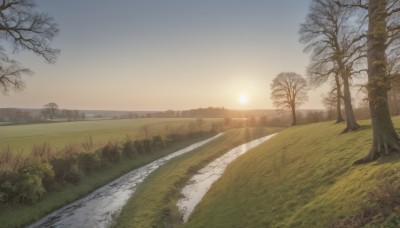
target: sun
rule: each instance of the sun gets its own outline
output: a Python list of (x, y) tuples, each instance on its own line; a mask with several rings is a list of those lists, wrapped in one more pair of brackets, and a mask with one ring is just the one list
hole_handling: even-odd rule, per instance
[(248, 96), (244, 94), (241, 94), (239, 97), (239, 101), (241, 104), (245, 104), (248, 103)]

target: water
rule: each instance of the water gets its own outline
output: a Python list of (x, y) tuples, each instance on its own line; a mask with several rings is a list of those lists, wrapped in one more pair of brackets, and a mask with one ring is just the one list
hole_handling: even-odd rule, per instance
[(178, 200), (177, 205), (179, 210), (183, 216), (183, 221), (186, 222), (197, 204), (198, 204), (210, 188), (213, 183), (221, 177), (227, 165), (237, 158), (241, 155), (245, 153), (249, 150), (272, 138), (276, 134), (272, 134), (252, 141), (241, 145), (231, 150), (217, 159), (212, 162), (202, 169), (188, 181), (187, 185), (182, 189), (181, 194), (183, 197)]
[(60, 209), (55, 211), (27, 227), (107, 227), (111, 225), (113, 221), (113, 217), (118, 214), (127, 201), (136, 190), (138, 185), (152, 172), (167, 161), (175, 157), (191, 151), (221, 136), (222, 132), (214, 137), (198, 142), (150, 163), (140, 168), (134, 170), (126, 174), (106, 185), (98, 189), (89, 195)]

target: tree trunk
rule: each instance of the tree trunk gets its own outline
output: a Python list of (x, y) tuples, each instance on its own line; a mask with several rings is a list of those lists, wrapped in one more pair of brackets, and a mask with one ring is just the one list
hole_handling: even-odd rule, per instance
[(338, 75), (335, 75), (336, 88), (337, 100), (337, 118), (336, 123), (339, 123), (343, 121), (343, 119), (341, 109), (341, 102), (342, 96), (341, 91), (341, 87)]
[(296, 110), (295, 105), (292, 105), (291, 110), (292, 108), (292, 121), (293, 119), (292, 126), (293, 126), (297, 124), (296, 114)]
[(358, 164), (374, 160), (381, 156), (400, 151), (400, 141), (392, 122), (389, 110), (387, 92), (389, 87), (386, 78), (386, 66), (387, 62), (385, 53), (386, 49), (385, 44), (387, 40), (386, 21), (386, 0), (375, 0), (373, 1), (369, 1), (368, 10), (369, 23), (368, 34), (368, 87), (368, 95), (371, 118), (372, 122), (373, 138), (373, 142), (369, 154), (365, 157), (355, 162), (355, 164)]
[(347, 72), (348, 71), (344, 69), (341, 74), (343, 82), (344, 96), (343, 95), (344, 100), (346, 119), (346, 128), (340, 133), (345, 133), (349, 131), (354, 131), (360, 128), (360, 126), (357, 122), (355, 117), (354, 114), (351, 101), (351, 97), (349, 81), (349, 77)]

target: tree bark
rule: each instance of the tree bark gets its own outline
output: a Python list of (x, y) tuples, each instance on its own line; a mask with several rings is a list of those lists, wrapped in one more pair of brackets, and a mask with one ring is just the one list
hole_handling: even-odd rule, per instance
[(339, 123), (343, 121), (343, 119), (341, 109), (341, 101), (342, 97), (340, 81), (339, 80), (339, 76), (337, 75), (335, 75), (336, 88), (337, 100), (337, 118), (336, 123)]
[(350, 90), (349, 77), (346, 70), (343, 70), (342, 77), (343, 83), (344, 95), (343, 97), (345, 109), (346, 119), (346, 128), (340, 133), (345, 133), (349, 131), (354, 131), (360, 128), (360, 126), (357, 122), (355, 117), (354, 114), (351, 101), (351, 94)]
[(386, 68), (387, 62), (385, 53), (386, 49), (387, 34), (386, 25), (386, 7), (387, 3), (386, 0), (376, 0), (372, 1), (369, 1), (368, 10), (369, 23), (368, 34), (368, 87), (368, 94), (373, 134), (373, 142), (369, 154), (365, 157), (355, 162), (357, 164), (372, 161), (381, 156), (387, 155), (391, 153), (400, 151), (400, 140), (394, 128), (391, 118), (389, 110), (387, 92), (389, 87), (386, 76)]

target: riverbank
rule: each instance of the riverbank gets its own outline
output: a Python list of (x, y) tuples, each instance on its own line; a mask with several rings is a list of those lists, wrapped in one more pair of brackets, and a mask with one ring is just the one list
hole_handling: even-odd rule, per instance
[[(215, 183), (195, 209), (184, 227), (306, 227), (330, 227), (333, 221), (339, 218), (360, 214), (360, 217), (348, 217), (347, 221), (334, 222), (338, 225), (333, 227), (364, 227), (366, 223), (370, 223), (368, 227), (400, 227), (399, 204), (399, 187), (391, 186), (400, 180), (400, 154), (395, 154), (367, 164), (352, 166), (354, 162), (367, 154), (370, 148), (372, 140), (371, 124), (369, 120), (358, 121), (362, 126), (360, 130), (343, 134), (339, 134), (345, 127), (345, 123), (337, 124), (330, 122), (291, 127), (284, 130), (270, 140), (230, 164), (225, 171), (223, 176)], [(392, 118), (398, 133), (400, 130), (400, 117)]]
[(190, 153), (175, 158), (152, 173), (141, 185), (125, 206), (116, 221), (115, 227), (159, 227), (168, 226), (181, 223), (181, 215), (178, 210), (176, 204), (180, 194), (180, 191), (193, 174), (214, 160), (227, 152), (231, 149), (239, 145), (260, 137), (274, 133), (280, 130), (275, 128), (248, 128), (246, 129), (237, 129), (227, 131), (224, 135), (201, 148)]
[(156, 150), (151, 153), (148, 153), (135, 157), (135, 159), (124, 159), (117, 165), (110, 166), (104, 169), (91, 174), (83, 175), (78, 185), (67, 183), (62, 188), (57, 191), (49, 192), (46, 197), (33, 205), (19, 204), (8, 204), (0, 206), (0, 225), (6, 227), (21, 227), (37, 220), (49, 213), (84, 196), (128, 172), (134, 169), (147, 164), (159, 158), (197, 142), (203, 140), (212, 136), (212, 133), (201, 136), (188, 139), (172, 144), (165, 148)]

